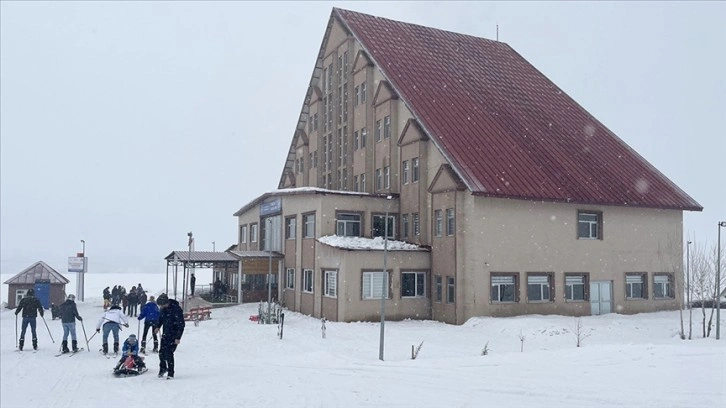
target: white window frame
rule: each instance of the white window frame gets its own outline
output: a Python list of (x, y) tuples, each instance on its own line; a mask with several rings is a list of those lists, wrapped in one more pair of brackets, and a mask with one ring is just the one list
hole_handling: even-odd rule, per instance
[(382, 295), (380, 288), (384, 283), (381, 279), (385, 279), (385, 287), (386, 293), (384, 295), (386, 299), (389, 299), (390, 294), (389, 273), (380, 271), (364, 271), (362, 275), (361, 296), (363, 300), (380, 300)]
[(286, 289), (294, 289), (295, 285), (295, 268), (287, 268), (286, 273)]
[[(336, 216), (336, 235), (341, 236), (360, 237), (362, 232), (361, 214), (355, 213), (338, 213)], [(355, 228), (357, 224), (357, 234), (355, 234), (350, 230)], [(341, 235), (341, 227), (343, 232)]]
[[(626, 287), (626, 300), (643, 300), (647, 299), (647, 290), (646, 285), (647, 279), (645, 273), (626, 273), (626, 279), (625, 277)], [(640, 293), (636, 295), (636, 285), (640, 285)]]
[(446, 209), (446, 232), (447, 236), (452, 236), (454, 235), (456, 230), (455, 217), (455, 212), (453, 208), (450, 208)]
[(304, 225), (303, 238), (315, 238), (315, 216), (314, 212), (309, 214), (303, 214), (303, 223)]
[(385, 166), (383, 169), (383, 188), (386, 189), (390, 189), (390, 166)]
[[(587, 278), (585, 274), (565, 274), (565, 289), (564, 293), (566, 302), (582, 302), (587, 301), (587, 287), (586, 289)], [(582, 298), (576, 298), (575, 295), (576, 291), (576, 287), (581, 287)]]
[[(527, 303), (545, 303), (553, 301), (552, 292), (552, 281), (553, 277), (551, 274), (537, 273), (527, 273)], [(536, 296), (530, 296), (530, 294), (534, 294)]]
[(408, 160), (406, 160), (402, 162), (402, 184), (405, 185), (409, 183), (409, 164)]
[(402, 238), (406, 240), (409, 236), (409, 219), (408, 214), (405, 214), (401, 216), (402, 222)]
[(258, 242), (258, 225), (257, 223), (253, 223), (251, 224), (250, 225), (250, 243), (254, 243)]
[(675, 293), (674, 288), (671, 286), (674, 285), (674, 278), (672, 273), (655, 273), (653, 279), (653, 293), (654, 299), (672, 299), (674, 298), (673, 294)]
[(414, 158), (411, 160), (412, 164), (412, 181), (413, 183), (417, 183), (420, 179), (419, 158), (417, 157), (418, 158)]
[(601, 232), (602, 213), (595, 211), (578, 211), (578, 224), (577, 233), (578, 239), (589, 240), (596, 240), (601, 238)]
[(434, 234), (437, 238), (442, 236), (443, 224), (443, 216), (442, 211), (441, 209), (438, 209), (434, 210)]
[(332, 298), (337, 298), (337, 270), (324, 270), (324, 296)]
[(314, 293), (314, 270), (310, 269), (304, 269), (303, 272), (303, 284), (302, 291), (305, 293)]
[(413, 236), (420, 236), (420, 218), (418, 213), (413, 213), (412, 216), (412, 230)]
[[(426, 298), (426, 272), (416, 271), (402, 271), (401, 274), (401, 298)], [(413, 295), (405, 295), (404, 292), (407, 289), (404, 287), (406, 278), (411, 278), (410, 274), (413, 275)]]
[(447, 276), (446, 279), (446, 303), (449, 304), (454, 304), (456, 301), (456, 296), (455, 277), (451, 276)]
[(296, 238), (296, 216), (292, 216), (290, 217), (286, 217), (285, 220), (286, 235), (286, 239), (291, 240), (297, 239)]
[(247, 238), (248, 228), (246, 224), (241, 226), (240, 239), (240, 243), (245, 244), (246, 244), (248, 239)]
[[(517, 303), (517, 275), (507, 274), (509, 275), (491, 275), (490, 278), (490, 299), (492, 303)], [(511, 287), (512, 300), (507, 299), (502, 300), (503, 294), (510, 285)], [(492, 296), (492, 292), (496, 287), (497, 296)]]
[(386, 138), (390, 138), (391, 136), (391, 119), (390, 114), (389, 116), (385, 116), (383, 122), (383, 135), (384, 139)]

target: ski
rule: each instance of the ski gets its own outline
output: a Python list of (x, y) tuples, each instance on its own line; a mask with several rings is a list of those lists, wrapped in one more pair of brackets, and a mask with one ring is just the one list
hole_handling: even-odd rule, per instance
[(84, 350), (84, 348), (79, 348), (75, 351), (71, 351), (69, 357), (71, 357), (78, 353), (79, 352)]
[(61, 352), (61, 353), (54, 355), (54, 357), (57, 357), (67, 354), (71, 353), (69, 352)]

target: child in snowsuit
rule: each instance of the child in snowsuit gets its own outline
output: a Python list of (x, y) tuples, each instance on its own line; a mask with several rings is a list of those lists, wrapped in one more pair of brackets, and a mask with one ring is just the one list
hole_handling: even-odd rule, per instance
[(140, 356), (138, 356), (139, 348), (138, 342), (135, 334), (130, 334), (124, 343), (122, 349), (122, 354), (121, 358), (118, 363), (114, 369), (114, 371), (118, 371), (127, 359), (129, 357), (133, 358), (134, 366), (135, 367), (140, 370), (145, 368), (145, 364)]

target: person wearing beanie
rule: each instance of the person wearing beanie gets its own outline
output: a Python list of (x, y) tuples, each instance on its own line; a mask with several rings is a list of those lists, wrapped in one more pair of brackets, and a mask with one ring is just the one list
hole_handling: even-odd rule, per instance
[(77, 346), (76, 327), (76, 319), (82, 322), (83, 318), (79, 315), (75, 301), (75, 297), (73, 294), (69, 294), (66, 301), (60, 306), (60, 312), (63, 329), (62, 353), (67, 353), (71, 351), (68, 348), (68, 341), (67, 341), (69, 333), (70, 333), (72, 341), (72, 349), (74, 353), (79, 351)]
[(25, 296), (18, 305), (15, 311), (16, 317), (22, 310), (22, 326), (20, 338), (18, 346), (19, 350), (23, 351), (25, 333), (28, 325), (31, 327), (33, 350), (37, 350), (37, 344), (36, 321), (38, 312), (43, 318), (44, 310), (39, 300), (34, 295), (34, 289), (28, 289)]
[(108, 339), (109, 333), (113, 332), (114, 342), (114, 354), (117, 355), (119, 350), (119, 330), (122, 323), (125, 327), (129, 327), (127, 316), (122, 311), (120, 306), (115, 302), (103, 315), (99, 320), (96, 327), (96, 332), (99, 333), (103, 327), (103, 342), (101, 351), (104, 355), (108, 353)]
[(166, 374), (168, 379), (173, 379), (175, 374), (175, 368), (174, 353), (181, 340), (185, 325), (183, 312), (177, 300), (169, 299), (167, 295), (164, 293), (157, 298), (156, 302), (160, 309), (160, 316), (159, 321), (154, 325), (156, 333), (162, 328), (161, 345), (159, 352), (160, 368), (158, 376), (160, 378)]
[(120, 359), (114, 370), (116, 373), (121, 367), (121, 365), (125, 363), (130, 356), (132, 361), (131, 367), (125, 367), (127, 368), (131, 368), (135, 367), (139, 370), (146, 368), (142, 358), (138, 354), (139, 350), (139, 346), (136, 335), (132, 333), (125, 341), (122, 348), (122, 354)]
[[(141, 312), (138, 317), (139, 321), (145, 318), (140, 352), (146, 355), (146, 340), (149, 329), (155, 327), (159, 319), (160, 313), (158, 305), (156, 303), (153, 295), (149, 297), (149, 301), (143, 306)], [(158, 339), (156, 331), (152, 329), (153, 343), (153, 353), (158, 353)]]

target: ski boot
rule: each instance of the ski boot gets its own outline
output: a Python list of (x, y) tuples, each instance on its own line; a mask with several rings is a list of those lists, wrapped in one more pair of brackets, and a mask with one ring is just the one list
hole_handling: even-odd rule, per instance
[(118, 342), (114, 342), (114, 346), (113, 344), (114, 350), (114, 355), (117, 356), (118, 354), (119, 348), (119, 344)]
[(22, 351), (23, 349), (24, 343), (24, 339), (20, 339), (19, 342), (19, 350)]
[(146, 354), (146, 350), (145, 349), (146, 345), (146, 341), (143, 341), (141, 342), (140, 353), (145, 354)]
[(37, 342), (37, 338), (33, 338), (32, 341), (33, 349), (37, 351), (38, 347)]
[(108, 343), (103, 343), (101, 351), (105, 356), (108, 352)]
[(63, 342), (62, 340), (62, 348), (61, 352), (64, 353), (68, 353), (71, 351), (68, 348), (68, 342), (64, 340)]
[(77, 342), (76, 340), (72, 340), (72, 351), (75, 353), (79, 351), (78, 347), (77, 346)]
[(158, 341), (155, 340), (154, 343), (153, 350), (151, 350), (155, 353), (158, 353), (159, 352), (158, 349)]

